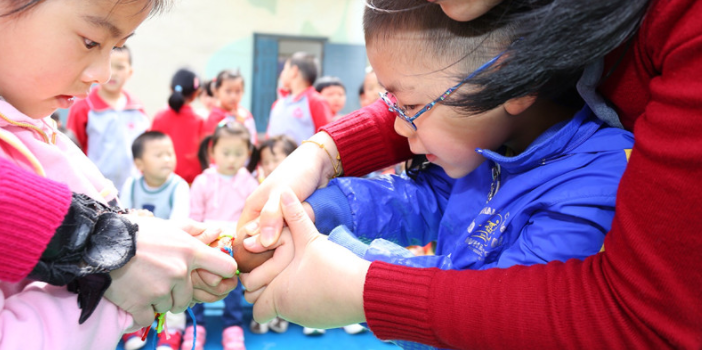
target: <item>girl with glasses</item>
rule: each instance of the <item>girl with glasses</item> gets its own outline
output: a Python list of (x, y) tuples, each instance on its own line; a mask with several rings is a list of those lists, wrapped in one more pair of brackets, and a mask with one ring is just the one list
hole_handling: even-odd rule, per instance
[[(413, 154), (424, 156), (426, 161), (413, 177), (388, 176), (377, 179), (339, 178), (307, 198), (306, 209), (321, 233), (330, 233), (329, 238), (369, 261), (379, 260), (402, 266), (433, 267), (448, 270), (502, 268), (584, 258), (600, 251), (605, 235), (611, 226), (618, 183), (627, 164), (627, 151), (634, 145), (630, 132), (609, 127), (594, 116), (590, 108), (577, 99), (572, 103), (573, 85), (563, 84), (561, 96), (529, 95), (513, 98), (487, 111), (478, 113), (456, 105), (454, 97), (476, 89), (470, 79), (499, 68), (505, 51), (517, 39), (515, 27), (485, 20), (461, 23), (450, 20), (437, 5), (395, 12), (413, 6), (389, 1), (373, 1), (374, 6), (388, 11), (366, 8), (364, 22), (368, 59), (387, 93), (382, 96), (387, 108), (395, 114), (394, 130), (406, 140)], [(402, 246), (422, 245), (436, 240), (436, 256), (414, 257)], [(263, 284), (255, 271), (243, 280), (248, 291), (255, 293)], [(266, 288), (259, 298), (274, 297), (275, 288)], [(416, 347), (400, 342), (403, 347)], [(499, 7), (492, 11), (506, 11)]]

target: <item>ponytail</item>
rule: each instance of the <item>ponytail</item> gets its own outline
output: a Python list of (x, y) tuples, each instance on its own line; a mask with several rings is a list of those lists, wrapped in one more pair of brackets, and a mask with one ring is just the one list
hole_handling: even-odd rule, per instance
[(182, 107), (185, 103), (185, 98), (183, 95), (182, 90), (183, 90), (181, 86), (180, 85), (176, 85), (173, 92), (169, 98), (168, 103), (171, 109), (178, 113)]
[(195, 96), (199, 90), (200, 86), (199, 79), (195, 73), (187, 69), (179, 69), (172, 78), (171, 87), (172, 93), (168, 100), (169, 107), (179, 114), (181, 108), (187, 103), (185, 102)]

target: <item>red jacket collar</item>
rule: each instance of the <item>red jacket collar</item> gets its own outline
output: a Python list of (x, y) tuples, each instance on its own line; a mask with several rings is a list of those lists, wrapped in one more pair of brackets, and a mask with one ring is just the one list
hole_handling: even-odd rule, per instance
[[(293, 97), (292, 102), (296, 102), (303, 98), (303, 97), (308, 95), (312, 93), (312, 91), (316, 91), (313, 86), (309, 86), (309, 87), (296, 96)], [(291, 92), (287, 90), (279, 89), (279, 94), (280, 92), (281, 97), (285, 98), (291, 95)]]
[[(98, 85), (92, 89), (86, 99), (91, 109), (97, 112), (100, 112), (113, 109), (108, 103), (103, 100), (98, 93), (98, 90), (102, 87)], [(140, 102), (134, 99), (127, 91), (123, 90), (123, 92), (127, 99), (127, 102), (123, 110), (139, 110), (144, 109)]]

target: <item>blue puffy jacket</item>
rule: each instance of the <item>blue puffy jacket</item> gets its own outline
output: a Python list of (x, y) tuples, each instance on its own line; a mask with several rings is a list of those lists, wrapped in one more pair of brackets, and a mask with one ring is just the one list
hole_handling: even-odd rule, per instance
[[(308, 200), (314, 210), (319, 230), (325, 233), (332, 232), (330, 239), (347, 247), (366, 259), (419, 267), (437, 267), (443, 269), (481, 269), (543, 263), (554, 260), (582, 259), (599, 251), (613, 219), (617, 187), (627, 164), (629, 151), (633, 146), (633, 135), (626, 131), (605, 126), (586, 106), (572, 119), (554, 126), (541, 135), (525, 152), (511, 158), (488, 150), (477, 149), (488, 160), (465, 177), (455, 180), (448, 177), (441, 168), (434, 166), (420, 173), (416, 180), (394, 175), (371, 179), (341, 178), (331, 181), (328, 187), (317, 191)], [(400, 246), (422, 245), (436, 240), (436, 256), (414, 257)], [(339, 228), (333, 229), (341, 224), (350, 229)]]

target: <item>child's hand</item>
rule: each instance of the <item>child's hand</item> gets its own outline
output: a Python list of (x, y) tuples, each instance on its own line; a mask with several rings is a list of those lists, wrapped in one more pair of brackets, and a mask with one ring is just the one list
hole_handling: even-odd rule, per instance
[[(111, 272), (112, 284), (105, 294), (106, 298), (133, 315), (135, 322), (140, 325), (145, 326), (152, 323), (155, 312), (171, 311), (177, 313), (184, 311), (196, 298), (204, 298), (212, 292), (221, 293), (222, 299), (237, 283), (224, 282), (234, 277), (235, 282), (236, 262), (229, 256), (204, 244), (174, 223), (156, 218), (126, 215), (131, 220), (139, 225), (136, 255), (123, 267)], [(220, 283), (215, 287), (205, 284), (194, 286), (194, 282), (203, 282), (198, 278), (193, 278), (192, 273), (198, 269), (205, 270), (221, 278)], [(211, 232), (200, 231), (201, 239), (213, 241), (217, 236)]]
[[(329, 154), (323, 149), (311, 143), (306, 143), (300, 146), (281, 163), (269, 176), (248, 198), (242, 214), (238, 222), (237, 233), (255, 219), (260, 218), (260, 226), (261, 242), (264, 247), (270, 247), (277, 241), (283, 227), (283, 218), (279, 201), (281, 189), (290, 188), (300, 200), (304, 200), (318, 188), (327, 184), (329, 179), (335, 172), (333, 165), (330, 161), (330, 156), (335, 157), (337, 153), (335, 144), (332, 138), (323, 131), (314, 135), (311, 140), (324, 145)], [(252, 225), (249, 234), (253, 235), (258, 233), (258, 225)]]

